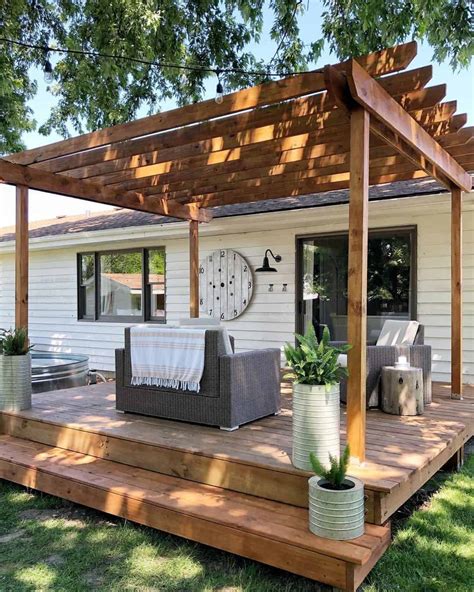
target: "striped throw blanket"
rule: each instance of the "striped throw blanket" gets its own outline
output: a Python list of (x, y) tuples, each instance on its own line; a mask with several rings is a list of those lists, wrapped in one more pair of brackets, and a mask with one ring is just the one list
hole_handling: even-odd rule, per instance
[(195, 329), (160, 327), (151, 327), (135, 326), (130, 329), (130, 341), (132, 376), (132, 385), (150, 385), (199, 392), (204, 366), (205, 338), (205, 329)]

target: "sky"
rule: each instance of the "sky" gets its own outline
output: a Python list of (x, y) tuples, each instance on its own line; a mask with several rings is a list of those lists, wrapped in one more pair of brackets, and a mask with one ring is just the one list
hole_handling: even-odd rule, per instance
[[(439, 64), (433, 63), (434, 76), (429, 85), (446, 83), (448, 91), (445, 100), (457, 100), (458, 105), (457, 113), (468, 113), (468, 125), (474, 125), (474, 66), (454, 73), (448, 63)], [(108, 208), (104, 205), (35, 191), (30, 191), (30, 221), (53, 218), (57, 216), (81, 214), (88, 212), (102, 211)], [(55, 100), (47, 91), (42, 71), (32, 70), (32, 75), (38, 80), (39, 91), (30, 104), (39, 125), (45, 120)], [(320, 21), (319, 17), (320, 2), (311, 2), (308, 10), (300, 20), (301, 33), (304, 43), (310, 43), (319, 33)], [(0, 227), (9, 226), (15, 224), (15, 190), (13, 186), (0, 186)], [(260, 43), (252, 47), (256, 56), (269, 61), (276, 50), (276, 44), (270, 39), (268, 31), (271, 26), (271, 18), (269, 14), (265, 21), (265, 28)], [(24, 135), (27, 148), (34, 148), (62, 139), (54, 133), (44, 137), (35, 131)], [(432, 64), (432, 50), (428, 45), (418, 43), (418, 56), (410, 65), (410, 69)], [(326, 50), (318, 63), (311, 66), (318, 67), (339, 61), (336, 57)], [(215, 93), (215, 79), (210, 79), (206, 87), (206, 98), (212, 98)], [(162, 106), (162, 110), (170, 109), (175, 106), (171, 100)]]

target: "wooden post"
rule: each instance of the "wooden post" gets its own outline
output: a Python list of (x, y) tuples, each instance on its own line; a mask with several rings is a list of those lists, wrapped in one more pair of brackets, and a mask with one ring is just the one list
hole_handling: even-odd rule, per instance
[(462, 192), (458, 187), (453, 187), (451, 193), (451, 398), (456, 399), (461, 399), (463, 386), (462, 383)]
[(370, 120), (368, 112), (361, 108), (356, 108), (351, 112), (350, 121), (350, 192), (349, 215), (349, 251), (348, 274), (348, 342), (353, 346), (348, 355), (347, 412), (347, 440), (350, 447), (352, 457), (362, 463), (365, 459), (366, 392), (367, 292), (368, 225), (369, 135)]
[(190, 261), (190, 318), (199, 318), (199, 223), (195, 220), (190, 220), (189, 235)]
[(16, 223), (15, 246), (15, 328), (28, 327), (28, 262), (29, 258), (28, 243), (28, 187), (24, 186), (16, 186)]

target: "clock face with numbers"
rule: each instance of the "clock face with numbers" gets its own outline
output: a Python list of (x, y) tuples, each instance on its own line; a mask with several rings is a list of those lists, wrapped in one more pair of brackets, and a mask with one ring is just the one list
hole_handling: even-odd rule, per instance
[(250, 267), (246, 260), (238, 253), (230, 249), (214, 251), (203, 260), (200, 265), (200, 311), (202, 315), (224, 320), (231, 320), (240, 316), (250, 303), (253, 292), (253, 279)]

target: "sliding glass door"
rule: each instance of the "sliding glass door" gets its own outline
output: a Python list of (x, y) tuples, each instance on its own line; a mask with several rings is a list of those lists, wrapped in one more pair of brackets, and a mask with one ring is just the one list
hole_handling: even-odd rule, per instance
[[(297, 328), (299, 332), (305, 331), (310, 324), (314, 326), (319, 336), (323, 327), (328, 325), (333, 340), (347, 340), (347, 287), (348, 265), (348, 234), (334, 234), (302, 238), (298, 240), (298, 311)], [(415, 303), (416, 259), (416, 228), (403, 228), (370, 232), (368, 250), (368, 308), (367, 312), (368, 342), (375, 342), (385, 319), (411, 319), (416, 317)]]

